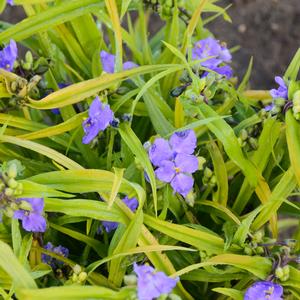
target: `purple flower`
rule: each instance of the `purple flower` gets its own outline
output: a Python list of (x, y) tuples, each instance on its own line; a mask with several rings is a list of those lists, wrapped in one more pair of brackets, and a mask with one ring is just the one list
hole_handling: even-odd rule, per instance
[[(100, 53), (100, 57), (103, 69), (106, 73), (114, 73), (115, 71), (115, 59), (116, 59), (115, 55), (109, 53), (103, 50)], [(130, 61), (123, 63), (123, 70), (128, 70), (137, 67), (138, 65)]]
[(279, 85), (278, 89), (272, 89), (271, 88), (270, 93), (272, 97), (273, 98), (283, 98), (287, 100), (288, 100), (288, 88), (284, 81), (282, 77), (278, 76), (275, 77), (275, 82)]
[[(131, 198), (128, 198), (128, 196), (125, 196), (122, 200), (127, 206), (131, 211), (135, 212), (138, 206), (138, 201), (135, 197)], [(108, 233), (114, 230), (118, 227), (118, 223), (116, 222), (106, 221), (102, 221), (103, 226), (106, 232)]]
[(175, 157), (173, 161), (167, 160), (162, 161), (160, 165), (156, 170), (155, 173), (158, 179), (164, 182), (170, 183), (174, 191), (179, 193), (185, 197), (186, 197), (193, 187), (194, 181), (193, 177), (189, 174), (196, 172), (198, 168), (198, 160), (196, 156), (192, 155), (179, 153)]
[[(218, 73), (227, 77), (228, 78), (232, 77), (232, 70), (230, 66), (224, 65), (220, 65), (222, 64), (231, 62), (232, 57), (229, 51), (226, 46), (221, 44), (215, 39), (211, 37), (196, 42), (194, 47), (192, 50), (192, 60), (199, 60), (209, 58), (199, 64), (204, 67), (212, 70)], [(205, 76), (209, 73), (205, 72), (203, 76)]]
[(7, 0), (7, 2), (6, 0), (7, 4), (12, 5), (14, 5), (13, 0)]
[[(43, 248), (54, 253), (60, 256), (64, 257), (68, 257), (69, 253), (69, 250), (66, 248), (60, 245), (56, 247), (50, 242), (48, 242)], [(51, 265), (52, 268), (57, 268), (55, 267), (59, 266), (63, 265), (63, 262), (50, 256), (46, 254), (42, 254), (42, 261), (47, 264)]]
[(248, 288), (244, 296), (244, 300), (254, 300), (252, 299), (259, 300), (280, 300), (282, 299), (283, 289), (280, 285), (273, 283), (269, 281), (260, 281), (255, 283), (250, 287)]
[(104, 131), (110, 124), (113, 120), (114, 116), (113, 111), (111, 110), (109, 105), (106, 105), (101, 102), (98, 96), (93, 100), (93, 101), (90, 106), (89, 111), (89, 116), (83, 123), (83, 127), (85, 134), (82, 140), (82, 143), (87, 144), (88, 144), (97, 136), (100, 131)]
[(155, 173), (158, 179), (164, 182), (170, 183), (174, 191), (177, 192), (186, 197), (193, 187), (194, 180), (191, 174), (197, 171), (198, 167), (198, 160), (196, 156), (192, 155), (197, 145), (197, 139), (193, 130), (184, 130), (186, 131), (176, 132), (171, 136), (169, 141), (161, 138), (156, 139), (148, 151), (149, 158), (153, 165), (157, 167)]
[(13, 67), (17, 57), (18, 51), (16, 43), (14, 40), (10, 40), (10, 43), (0, 51), (0, 68), (4, 69), (8, 71), (12, 71), (13, 69)]
[(14, 212), (14, 218), (17, 219), (21, 219), (23, 228), (27, 231), (38, 232), (45, 232), (46, 230), (46, 221), (44, 217), (42, 216), (44, 205), (44, 199), (42, 198), (21, 198), (17, 199), (17, 201), (18, 202), (24, 201), (31, 205), (31, 209), (29, 210), (20, 209)]
[(157, 298), (163, 294), (169, 294), (174, 288), (178, 282), (179, 278), (172, 279), (162, 272), (155, 272), (155, 269), (153, 267), (146, 265), (138, 265), (134, 262), (134, 271), (137, 276), (138, 300), (152, 300)]

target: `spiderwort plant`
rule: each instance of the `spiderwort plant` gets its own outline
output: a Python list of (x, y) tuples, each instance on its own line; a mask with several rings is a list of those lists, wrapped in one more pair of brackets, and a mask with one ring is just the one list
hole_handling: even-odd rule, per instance
[[(3, 297), (21, 299), (59, 298), (63, 300), (80, 298), (135, 299), (216, 299), (218, 295), (262, 299), (279, 299), (299, 294), (299, 239), (297, 202), (294, 202), (300, 186), (300, 122), (300, 83), (298, 77), (300, 51), (285, 72), (277, 79), (272, 91), (249, 90), (248, 71), (244, 79), (235, 77), (231, 62), (234, 58), (225, 44), (213, 37), (205, 25), (221, 14), (228, 20), (227, 10), (218, 6), (218, 1), (145, 0), (141, 1), (92, 0), (84, 1), (69, 1), (24, 1), (15, 1), (28, 15), (23, 22), (13, 25), (6, 24), (0, 31), (1, 48), (0, 53), (0, 185), (0, 265), (2, 286), (0, 290)], [(163, 20), (157, 32), (151, 31), (153, 13)], [(28, 49), (23, 58), (23, 48), (19, 56), (14, 38)], [(115, 199), (119, 195), (128, 195), (120, 201), (101, 201), (101, 199)], [(259, 110), (272, 99), (274, 107)], [(58, 108), (61, 114), (57, 117), (50, 111)], [(68, 83), (68, 87), (61, 88), (61, 83)]]

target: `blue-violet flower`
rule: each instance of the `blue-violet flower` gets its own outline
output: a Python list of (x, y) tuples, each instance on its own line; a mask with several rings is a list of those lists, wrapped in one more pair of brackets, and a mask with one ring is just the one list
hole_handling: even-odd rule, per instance
[(273, 283), (269, 281), (260, 281), (255, 283), (250, 287), (249, 287), (245, 293), (244, 298), (244, 300), (254, 300), (252, 299), (259, 300), (282, 300), (283, 289), (281, 285)]
[[(115, 55), (109, 53), (103, 50), (100, 53), (100, 57), (102, 65), (103, 70), (107, 73), (114, 73), (115, 71), (115, 59), (116, 59)], [(133, 62), (129, 61), (123, 63), (123, 70), (128, 70), (137, 67), (138, 65)]]
[(148, 151), (149, 157), (152, 163), (156, 168), (155, 173), (158, 179), (164, 182), (170, 183), (174, 191), (179, 193), (185, 197), (191, 190), (194, 183), (194, 178), (190, 175), (198, 170), (198, 160), (196, 156), (192, 155), (196, 147), (197, 139), (193, 130), (185, 130), (187, 131), (177, 132), (171, 136), (169, 141), (162, 138), (156, 139)]
[[(231, 67), (227, 65), (222, 65), (222, 64), (231, 62), (232, 57), (227, 47), (212, 37), (207, 38), (196, 42), (194, 47), (192, 50), (192, 60), (199, 60), (209, 58), (199, 64), (204, 67), (216, 72), (227, 77), (227, 78), (231, 78), (233, 73)], [(209, 73), (205, 72), (203, 76), (205, 76)]]
[[(50, 242), (48, 242), (43, 248), (54, 253), (60, 256), (64, 257), (68, 257), (69, 253), (69, 250), (66, 248), (60, 245), (56, 247)], [(63, 265), (63, 262), (50, 256), (46, 254), (42, 254), (42, 261), (47, 264), (48, 264), (53, 268), (59, 267), (59, 266)]]
[(17, 199), (17, 201), (18, 202), (24, 201), (30, 204), (31, 208), (30, 210), (19, 209), (14, 212), (14, 218), (16, 219), (20, 219), (22, 222), (22, 226), (26, 231), (37, 232), (45, 232), (46, 230), (46, 221), (44, 217), (42, 216), (43, 212), (44, 204), (44, 199), (42, 198), (21, 198)]
[[(131, 198), (130, 198), (127, 196), (125, 196), (122, 200), (127, 206), (131, 211), (135, 212), (138, 206), (138, 201), (135, 197)], [(114, 230), (118, 227), (118, 223), (116, 222), (106, 221), (102, 221), (103, 226), (106, 232), (108, 233)]]
[(276, 89), (272, 89), (271, 88), (270, 93), (272, 97), (272, 98), (276, 99), (277, 98), (283, 98), (287, 100), (288, 98), (288, 88), (284, 81), (282, 77), (278, 76), (275, 77), (275, 82), (280, 86)]
[(88, 144), (97, 136), (100, 131), (104, 131), (111, 123), (113, 120), (114, 116), (113, 112), (108, 104), (103, 104), (100, 100), (98, 96), (93, 100), (93, 101), (90, 106), (89, 111), (89, 116), (83, 123), (83, 127), (85, 134), (82, 140), (83, 144)]
[(14, 40), (10, 40), (10, 43), (6, 46), (0, 51), (0, 68), (4, 69), (8, 71), (12, 71), (13, 69), (14, 64), (17, 58), (18, 52), (17, 45), (15, 41)]
[(134, 267), (134, 271), (137, 275), (137, 279), (138, 299), (141, 300), (152, 300), (157, 298), (163, 294), (169, 294), (174, 288), (178, 282), (179, 278), (175, 278), (175, 279), (168, 277), (165, 273), (161, 272), (155, 272), (154, 268), (148, 265), (137, 265), (135, 262)]

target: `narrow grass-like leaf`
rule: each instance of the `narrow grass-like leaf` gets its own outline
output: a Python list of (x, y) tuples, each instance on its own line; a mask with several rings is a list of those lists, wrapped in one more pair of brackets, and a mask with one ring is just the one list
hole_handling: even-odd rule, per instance
[(24, 288), (28, 288), (33, 289), (37, 288), (37, 286), (35, 282), (28, 272), (25, 269), (20, 263), (14, 254), (12, 250), (8, 245), (1, 241), (0, 242), (0, 267), (7, 272), (8, 275), (12, 278), (14, 285), (15, 289)]

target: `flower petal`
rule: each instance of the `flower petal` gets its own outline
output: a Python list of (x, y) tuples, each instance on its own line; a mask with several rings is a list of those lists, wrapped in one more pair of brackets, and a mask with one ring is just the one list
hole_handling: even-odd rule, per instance
[(161, 164), (159, 168), (155, 171), (155, 173), (158, 179), (164, 182), (170, 183), (169, 182), (172, 180), (176, 173), (174, 163), (171, 161), (166, 161), (168, 160), (161, 162)]
[(192, 130), (184, 130), (186, 131), (176, 132), (171, 136), (170, 140), (170, 144), (172, 148), (172, 149), (175, 153), (179, 153), (192, 154), (194, 151), (196, 147), (197, 143), (197, 139), (194, 131)]
[(153, 143), (149, 149), (148, 153), (150, 161), (151, 161), (154, 166), (159, 166), (163, 160), (170, 160), (172, 157), (172, 151), (169, 144), (165, 139), (161, 138), (157, 138), (154, 143)]
[(194, 180), (192, 176), (181, 173), (178, 173), (171, 182), (171, 185), (174, 191), (179, 193), (180, 194), (184, 197), (186, 197), (188, 193), (192, 190), (194, 182)]
[(176, 155), (175, 160), (175, 165), (178, 169), (179, 167), (179, 171), (185, 173), (193, 173), (197, 171), (199, 165), (197, 157), (193, 155), (179, 153), (179, 154)]

